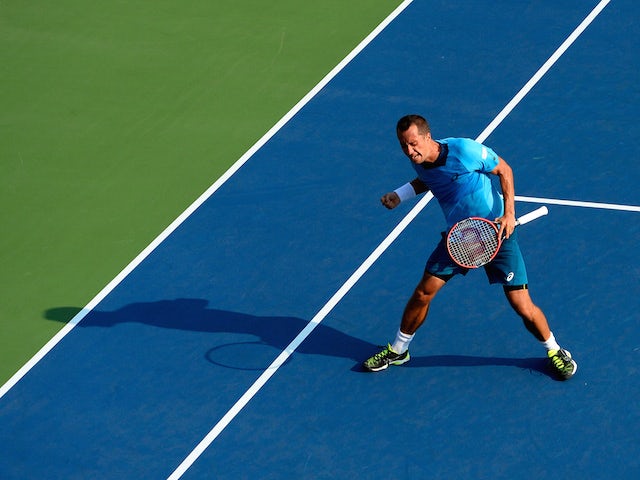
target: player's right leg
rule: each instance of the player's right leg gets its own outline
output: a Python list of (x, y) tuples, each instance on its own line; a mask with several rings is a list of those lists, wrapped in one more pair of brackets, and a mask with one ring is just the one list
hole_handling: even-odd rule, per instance
[(408, 349), (409, 344), (415, 333), (424, 322), (427, 316), (430, 304), (432, 300), (440, 289), (445, 285), (446, 281), (442, 279), (425, 272), (423, 276), (406, 305), (398, 333), (393, 344), (389, 344), (382, 350), (363, 362), (363, 368), (369, 371), (375, 372), (383, 370), (392, 365), (400, 365), (409, 361), (410, 357)]

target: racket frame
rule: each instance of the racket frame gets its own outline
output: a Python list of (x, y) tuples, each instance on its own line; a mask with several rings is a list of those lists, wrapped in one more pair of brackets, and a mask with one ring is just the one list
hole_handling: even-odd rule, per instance
[[(499, 251), (505, 237), (504, 233), (501, 237), (498, 236), (499, 228), (499, 224), (482, 217), (470, 217), (460, 221), (453, 225), (447, 234), (446, 241), (447, 250), (451, 259), (458, 265), (464, 268), (473, 269), (478, 268), (487, 264), (493, 260)], [(480, 221), (492, 226), (495, 232), (497, 243), (495, 249), (488, 260), (474, 263), (476, 264), (468, 265), (456, 259), (452, 251), (452, 246), (451, 238), (455, 233), (461, 224), (467, 223), (470, 221)], [(518, 218), (516, 222), (516, 227), (530, 222), (536, 219), (548, 214), (548, 210), (546, 206), (543, 206)]]
[[(449, 231), (446, 240), (446, 245), (450, 258), (459, 266), (470, 269), (478, 268), (490, 262), (497, 254), (500, 248), (502, 242), (502, 238), (498, 237), (498, 224), (482, 217), (470, 217), (457, 222)], [(475, 222), (480, 222), (491, 228), (495, 235), (496, 244), (494, 250), (485, 261), (476, 262), (472, 264), (466, 264), (461, 260), (456, 258), (455, 249), (453, 246), (452, 237), (459, 234), (463, 235), (462, 231), (465, 229), (474, 227), (465, 227), (465, 224), (472, 223)]]

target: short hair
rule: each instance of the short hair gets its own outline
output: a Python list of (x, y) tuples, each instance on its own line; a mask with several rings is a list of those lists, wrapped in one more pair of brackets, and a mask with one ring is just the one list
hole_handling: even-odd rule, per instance
[(430, 127), (426, 119), (420, 115), (414, 114), (410, 114), (412, 115), (407, 115), (401, 118), (397, 123), (396, 129), (397, 133), (401, 133), (407, 131), (412, 125), (416, 125), (420, 134), (424, 135), (430, 133)]

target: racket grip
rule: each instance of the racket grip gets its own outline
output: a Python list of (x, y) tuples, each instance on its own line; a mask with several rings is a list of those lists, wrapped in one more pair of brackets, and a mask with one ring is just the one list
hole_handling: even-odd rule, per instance
[(517, 225), (522, 225), (548, 214), (548, 210), (546, 206), (543, 206), (539, 208), (522, 216), (517, 219)]

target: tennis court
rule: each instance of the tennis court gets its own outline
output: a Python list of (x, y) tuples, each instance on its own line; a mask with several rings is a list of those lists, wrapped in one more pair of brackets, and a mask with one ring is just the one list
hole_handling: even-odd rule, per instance
[[(0, 389), (1, 478), (185, 478), (372, 478), (382, 476), (417, 479), (484, 478), (636, 478), (640, 472), (638, 383), (640, 286), (634, 251), (640, 237), (639, 154), (637, 138), (639, 7), (632, 0), (544, 2), (391, 2), (386, 19), (251, 146), (182, 213), (86, 305), (48, 305), (41, 321), (63, 329)], [(520, 228), (520, 242), (527, 259), (532, 297), (545, 310), (556, 337), (570, 349), (580, 366), (574, 379), (558, 383), (547, 374), (543, 353), (510, 309), (498, 287), (489, 286), (480, 271), (455, 279), (438, 295), (426, 323), (411, 344), (411, 362), (378, 374), (363, 373), (359, 364), (394, 336), (403, 308), (444, 225), (439, 206), (427, 197), (389, 211), (380, 206), (379, 196), (414, 177), (395, 140), (395, 120), (407, 113), (425, 114), (436, 138), (451, 136), (479, 138), (513, 166), (519, 215), (546, 204), (550, 215)]]

